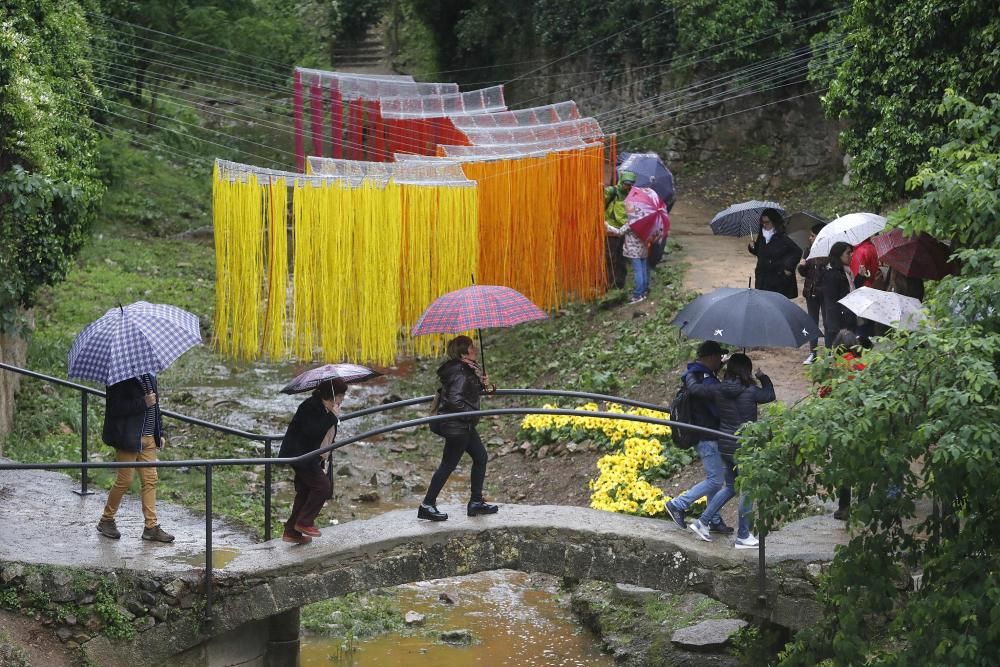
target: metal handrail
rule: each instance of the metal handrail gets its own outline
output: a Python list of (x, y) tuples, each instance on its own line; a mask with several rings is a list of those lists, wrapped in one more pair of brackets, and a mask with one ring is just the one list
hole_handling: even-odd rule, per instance
[[(253, 434), (176, 413), (161, 411), (165, 416), (235, 435), (265, 442), (265, 458), (225, 458), (172, 461), (90, 462), (87, 453), (87, 394), (105, 396), (104, 392), (85, 386), (0, 362), (0, 368), (81, 391), (82, 429), (81, 463), (0, 463), (0, 470), (48, 470), (79, 469), (83, 480), (81, 494), (91, 493), (86, 490), (87, 472), (91, 469), (205, 467), (205, 485), (206, 549), (205, 581), (206, 601), (204, 621), (210, 624), (214, 591), (214, 567), (212, 550), (212, 503), (213, 471), (215, 466), (260, 465), (265, 466), (265, 540), (270, 540), (271, 506), (271, 466), (301, 463), (318, 458), (331, 451), (386, 433), (456, 419), (456, 413), (432, 415), (379, 427), (296, 457), (271, 457), (271, 446), (274, 440), (281, 440), (283, 436)], [(624, 413), (542, 408), (496, 408), (459, 413), (462, 418), (507, 415), (559, 415), (630, 421), (673, 427), (678, 426), (718, 438), (732, 437), (719, 430), (674, 421)], [(572, 391), (525, 389), (500, 389), (493, 394), (503, 396), (554, 396), (590, 399), (662, 411), (663, 406), (615, 396)], [(341, 421), (431, 401), (434, 396), (423, 396), (356, 411), (342, 416)], [(760, 536), (759, 557), (760, 579), (759, 601), (765, 604), (764, 557), (764, 534)]]

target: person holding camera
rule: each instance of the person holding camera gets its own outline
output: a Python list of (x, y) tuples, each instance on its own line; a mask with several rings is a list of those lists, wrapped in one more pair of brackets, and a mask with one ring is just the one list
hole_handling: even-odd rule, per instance
[(480, 398), (483, 393), (493, 393), (496, 389), (478, 363), (478, 350), (470, 337), (462, 335), (451, 340), (447, 345), (448, 360), (437, 369), (440, 384), (437, 414), (453, 414), (457, 417), (439, 422), (440, 426), (435, 432), (444, 438), (444, 449), (441, 462), (433, 475), (424, 499), (418, 510), (418, 518), (435, 521), (447, 521), (448, 515), (436, 507), (437, 497), (464, 454), (468, 453), (472, 459), (471, 491), (466, 513), (469, 517), (497, 513), (498, 506), (484, 502), (483, 491), (488, 457), (486, 449), (476, 429), (478, 417), (461, 417), (461, 413), (480, 410)]

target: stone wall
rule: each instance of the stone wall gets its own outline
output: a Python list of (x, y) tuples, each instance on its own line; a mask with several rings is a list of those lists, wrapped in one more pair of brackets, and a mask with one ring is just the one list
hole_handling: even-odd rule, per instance
[[(511, 108), (544, 104), (574, 98), (584, 115), (597, 116), (605, 132), (613, 132), (626, 125), (642, 125), (647, 136), (621, 148), (636, 150), (658, 150), (673, 170), (708, 162), (717, 164), (728, 161), (766, 173), (801, 179), (843, 172), (843, 156), (838, 145), (839, 123), (825, 118), (818, 96), (809, 92), (815, 87), (807, 83), (783, 87), (768, 92), (740, 97), (678, 115), (663, 116), (666, 110), (691, 103), (691, 98), (728, 97), (741, 92), (726, 93), (709, 87), (678, 101), (664, 103), (664, 97), (690, 86), (692, 77), (711, 78), (713, 74), (683, 71), (676, 74), (654, 69), (641, 69), (642, 62), (613, 77), (594, 74), (604, 66), (600, 61), (574, 57), (545, 69), (546, 77), (516, 80), (505, 87), (507, 102)], [(532, 56), (537, 59), (555, 59), (543, 53)]]
[[(3, 445), (6, 434), (11, 430), (15, 406), (15, 398), (20, 386), (21, 375), (8, 371), (0, 371), (0, 457), (4, 450)], [(27, 352), (27, 341), (23, 338), (13, 335), (0, 333), (0, 362), (19, 367), (25, 367)], [(33, 326), (33, 312), (26, 313), (26, 318)]]

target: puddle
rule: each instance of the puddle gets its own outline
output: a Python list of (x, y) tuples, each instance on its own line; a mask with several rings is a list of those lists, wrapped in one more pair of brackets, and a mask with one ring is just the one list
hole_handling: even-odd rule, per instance
[[(179, 554), (162, 557), (166, 561), (178, 564), (185, 564), (201, 568), (205, 568), (205, 551), (191, 554)], [(224, 547), (217, 549), (213, 549), (213, 564), (214, 568), (223, 568), (236, 558), (239, 553), (239, 549), (235, 548)]]
[[(411, 610), (425, 615), (425, 626), (353, 642), (353, 651), (344, 651), (342, 640), (312, 636), (303, 636), (300, 660), (301, 667), (340, 665), (356, 667), (403, 665), (407, 667), (459, 667), (475, 665), (500, 665), (516, 667), (611, 667), (615, 661), (601, 651), (598, 639), (578, 624), (570, 611), (558, 602), (555, 579), (506, 570), (408, 585), (395, 588), (399, 609), (404, 613)], [(470, 646), (442, 644), (438, 639), (440, 632), (467, 628), (475, 639)], [(446, 592), (455, 604), (441, 604), (438, 596)]]

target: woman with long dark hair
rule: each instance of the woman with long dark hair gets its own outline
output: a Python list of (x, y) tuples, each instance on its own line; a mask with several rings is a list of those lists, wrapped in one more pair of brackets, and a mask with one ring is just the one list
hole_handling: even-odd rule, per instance
[[(321, 385), (305, 400), (300, 404), (288, 427), (279, 451), (279, 457), (295, 457), (314, 451), (334, 441), (339, 421), (340, 407), (347, 390), (347, 383), (340, 379), (335, 379)], [(314, 537), (318, 537), (322, 534), (315, 526), (315, 519), (332, 493), (332, 486), (318, 456), (306, 461), (293, 464), (295, 496), (290, 517), (285, 524), (282, 539), (287, 542), (306, 544)]]
[(785, 221), (777, 209), (764, 209), (760, 219), (759, 233), (754, 242), (748, 245), (748, 251), (757, 257), (755, 272), (755, 285), (756, 289), (778, 292), (791, 299), (798, 297), (798, 288), (795, 272), (803, 251), (785, 232)]
[[(773, 384), (769, 378), (758, 369), (754, 374), (752, 362), (746, 354), (737, 353), (732, 355), (726, 363), (721, 383), (709, 387), (717, 408), (720, 422), (719, 430), (734, 435), (746, 423), (756, 421), (758, 416), (758, 405), (776, 400)], [(735, 495), (734, 484), (738, 473), (734, 458), (740, 442), (734, 437), (728, 440), (719, 439), (719, 450), (726, 468), (726, 485), (712, 497), (701, 517), (689, 526), (703, 540), (711, 542), (709, 520)], [(738, 524), (735, 545), (737, 549), (752, 549), (758, 547), (758, 539), (749, 531), (749, 517), (753, 504), (747, 496), (741, 494), (738, 515)], [(754, 376), (760, 381), (760, 386), (754, 380)]]
[(445, 440), (441, 463), (433, 475), (424, 499), (418, 510), (418, 518), (436, 521), (447, 521), (448, 515), (436, 508), (437, 496), (465, 453), (472, 457), (471, 486), (470, 499), (467, 506), (467, 516), (474, 516), (497, 513), (499, 506), (486, 503), (482, 495), (488, 457), (486, 449), (476, 429), (478, 417), (462, 417), (460, 413), (480, 410), (480, 398), (483, 393), (492, 393), (496, 389), (478, 363), (478, 351), (472, 339), (463, 335), (452, 339), (447, 346), (448, 359), (436, 370), (440, 383), (437, 413), (442, 414), (455, 414), (457, 418), (441, 421), (437, 432)]
[(847, 242), (835, 242), (831, 248), (828, 257), (828, 265), (821, 278), (821, 290), (823, 298), (824, 337), (829, 347), (841, 329), (855, 330), (857, 326), (857, 319), (854, 313), (838, 301), (863, 284), (865, 277), (862, 273), (855, 278), (850, 268), (854, 248)]

